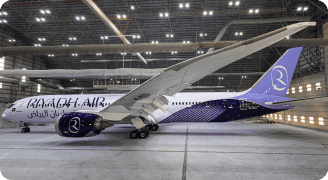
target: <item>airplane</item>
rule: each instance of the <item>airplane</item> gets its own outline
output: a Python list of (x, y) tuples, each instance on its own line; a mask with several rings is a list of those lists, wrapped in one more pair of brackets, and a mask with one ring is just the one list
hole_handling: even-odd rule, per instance
[[(17, 122), (25, 127), (20, 132), (30, 132), (29, 123), (54, 123), (56, 131), (62, 137), (89, 137), (99, 135), (101, 131), (116, 124), (132, 124), (137, 128), (130, 133), (130, 138), (145, 138), (149, 136), (149, 130), (156, 131), (161, 123), (185, 122), (226, 122), (269, 114), (293, 108), (293, 106), (282, 102), (293, 101), (293, 99), (285, 97), (297, 63), (302, 47), (289, 49), (250, 89), (242, 92), (222, 92), (186, 93), (178, 93), (195, 82), (220, 68), (273, 44), (309, 26), (315, 26), (315, 22), (304, 22), (287, 26), (260, 36), (190, 59), (167, 68), (138, 87), (126, 94), (98, 94), (76, 95), (52, 95), (28, 97), (15, 102), (3, 112), (2, 118), (13, 122)], [(273, 104), (279, 102), (284, 104)]]

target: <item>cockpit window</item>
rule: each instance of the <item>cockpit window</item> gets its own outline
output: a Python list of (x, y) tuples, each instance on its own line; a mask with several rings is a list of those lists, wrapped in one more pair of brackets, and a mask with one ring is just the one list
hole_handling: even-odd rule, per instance
[(12, 104), (7, 108), (9, 109), (15, 105), (16, 104)]

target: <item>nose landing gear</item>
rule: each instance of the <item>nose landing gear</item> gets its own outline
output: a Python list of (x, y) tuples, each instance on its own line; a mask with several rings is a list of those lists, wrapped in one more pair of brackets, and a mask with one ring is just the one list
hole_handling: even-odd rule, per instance
[(25, 133), (30, 132), (30, 128), (28, 126), (29, 124), (28, 123), (24, 123), (24, 125), (25, 127), (21, 129), (21, 133)]

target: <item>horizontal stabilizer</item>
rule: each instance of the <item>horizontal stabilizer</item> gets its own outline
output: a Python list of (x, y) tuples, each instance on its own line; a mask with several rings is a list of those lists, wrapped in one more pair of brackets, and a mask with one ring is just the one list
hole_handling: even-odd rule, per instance
[(298, 99), (285, 101), (273, 102), (265, 102), (266, 105), (273, 105), (286, 104), (294, 106), (300, 105), (304, 105), (306, 103), (321, 103), (328, 102), (328, 97), (314, 97), (314, 98)]

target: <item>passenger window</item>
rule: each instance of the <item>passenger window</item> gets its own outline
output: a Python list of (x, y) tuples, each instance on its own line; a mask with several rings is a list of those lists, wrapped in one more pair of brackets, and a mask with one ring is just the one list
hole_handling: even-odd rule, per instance
[(191, 105), (191, 102), (189, 102), (189, 105)]
[(174, 105), (174, 102), (172, 102), (172, 105)]

